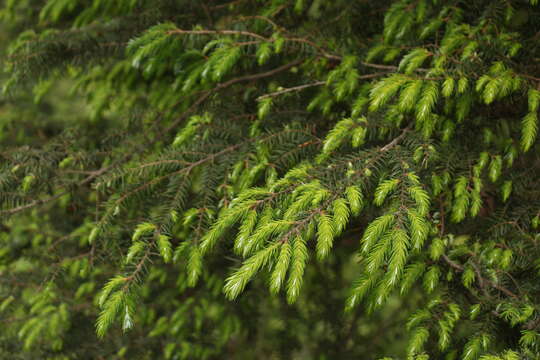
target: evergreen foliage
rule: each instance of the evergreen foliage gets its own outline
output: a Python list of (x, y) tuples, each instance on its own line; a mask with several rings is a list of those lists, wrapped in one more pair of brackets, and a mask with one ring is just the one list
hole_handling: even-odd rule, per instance
[(540, 102), (540, 7), (537, 0), (387, 0), (381, 1), (315, 0), (175, 0), (1, 0), (2, 59), (0, 199), (0, 357), (12, 359), (421, 359), (507, 360), (540, 358), (540, 144), (538, 137)]

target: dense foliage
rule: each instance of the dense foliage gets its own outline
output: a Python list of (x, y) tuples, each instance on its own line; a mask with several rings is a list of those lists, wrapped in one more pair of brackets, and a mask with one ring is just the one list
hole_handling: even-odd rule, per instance
[(335, 0), (151, 0), (2, 0), (0, 14), (3, 95), (0, 100), (0, 357), (12, 359), (423, 359), (505, 360), (540, 359), (540, 150), (537, 139), (540, 98), (540, 7), (537, 0), (395, 0), (391, 1)]

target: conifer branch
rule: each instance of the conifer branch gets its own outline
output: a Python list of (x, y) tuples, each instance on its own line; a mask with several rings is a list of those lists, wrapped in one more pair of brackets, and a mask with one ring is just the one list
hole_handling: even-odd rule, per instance
[[(446, 2), (398, 0), (385, 2), (293, 1), (165, 1), (44, 0), (27, 12), (24, 1), (0, 5), (4, 44), (0, 44), (5, 67), (1, 80), (10, 96), (0, 100), (1, 124), (0, 204), (0, 272), (1, 314), (6, 329), (0, 330), (0, 358), (19, 354), (21, 358), (129, 357), (142, 351), (147, 358), (188, 359), (264, 357), (272, 352), (291, 359), (299, 350), (310, 359), (323, 351), (329, 358), (385, 358), (392, 353), (418, 360), (452, 357), (467, 360), (510, 360), (535, 357), (540, 348), (538, 288), (540, 208), (537, 182), (540, 93), (538, 73), (540, 0)], [(328, 331), (313, 331), (307, 346), (304, 331), (322, 325), (327, 329), (352, 325), (328, 338)], [(285, 317), (274, 317), (285, 305), (280, 299), (294, 305)], [(368, 319), (390, 317), (383, 330)], [(65, 84), (74, 84), (77, 96), (66, 96)], [(95, 329), (78, 320), (96, 316)], [(116, 322), (125, 334), (118, 350)], [(344, 301), (346, 312), (335, 316)], [(104, 340), (95, 347), (95, 333)], [(228, 301), (244, 296), (236, 305)]]
[[(478, 278), (480, 288), (485, 291), (485, 284), (486, 284), (502, 292), (508, 296), (512, 298), (518, 298), (520, 297), (505, 287), (495, 283), (492, 281), (483, 277), (480, 272), (476, 265), (472, 265), (475, 269), (476, 274)], [(455, 269), (459, 272), (463, 272), (465, 269), (463, 266), (457, 263), (450, 259), (447, 255), (444, 254), (441, 256), (448, 265)]]
[(166, 129), (162, 134), (167, 134), (175, 128), (212, 95), (220, 91), (238, 83), (252, 81), (273, 76), (279, 73), (287, 70), (299, 64), (304, 60), (298, 59), (291, 62), (269, 71), (235, 78), (219, 84), (212, 89), (205, 92), (185, 111), (171, 124)]
[[(12, 215), (26, 210), (34, 207), (46, 204), (53, 201), (57, 200), (63, 196), (71, 192), (68, 190), (52, 196), (42, 199), (38, 199), (26, 204), (10, 209), (0, 211), (0, 214)], [(91, 182), (96, 178), (100, 176), (110, 170), (115, 166), (111, 165), (98, 170), (94, 171), (88, 176), (84, 179), (76, 184), (76, 188), (77, 187), (83, 186)]]

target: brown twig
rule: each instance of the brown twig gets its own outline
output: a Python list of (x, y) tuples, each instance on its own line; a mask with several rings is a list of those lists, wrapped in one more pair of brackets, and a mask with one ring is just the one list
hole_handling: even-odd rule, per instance
[[(483, 277), (482, 276), (477, 266), (473, 263), (471, 263), (473, 267), (478, 278), (478, 282), (481, 289), (486, 293), (485, 288), (486, 284), (502, 292), (508, 296), (514, 298), (518, 298), (518, 295), (517, 295), (505, 287), (498, 284), (490, 280)], [(442, 257), (445, 262), (450, 266), (460, 272), (464, 272), (464, 267), (451, 260), (447, 255), (443, 254)]]
[(191, 35), (189, 34), (198, 35), (233, 35), (246, 36), (255, 38), (266, 41), (271, 41), (273, 40), (252, 32), (237, 30), (190, 30), (176, 29), (174, 30), (170, 30), (165, 33), (168, 34), (186, 34)]
[[(271, 97), (275, 97), (286, 93), (303, 90), (307, 88), (325, 85), (327, 81), (316, 81), (316, 82), (283, 89), (275, 92), (270, 93), (260, 96), (255, 100), (259, 101)], [(387, 74), (389, 72), (380, 72), (376, 73), (363, 75), (358, 77), (359, 80), (373, 78)]]
[(313, 83), (301, 85), (289, 88), (287, 88), (274, 92), (263, 95), (256, 98), (257, 101), (259, 101), (267, 98), (274, 97), (287, 93), (296, 91), (300, 91), (307, 88), (319, 86), (323, 85), (327, 82), (325, 81), (318, 81)]

